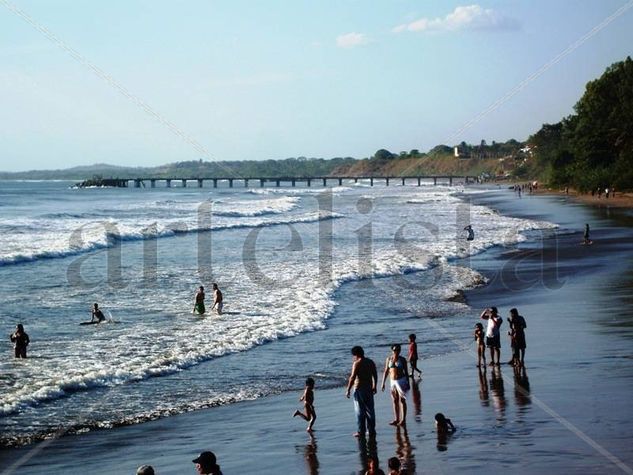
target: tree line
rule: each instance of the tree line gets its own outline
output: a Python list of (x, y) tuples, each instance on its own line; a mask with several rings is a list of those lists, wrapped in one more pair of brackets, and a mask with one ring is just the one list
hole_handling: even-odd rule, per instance
[(569, 186), (583, 192), (610, 187), (625, 190), (633, 189), (633, 60), (629, 56), (623, 61), (615, 63), (608, 67), (601, 77), (588, 83), (583, 95), (574, 107), (574, 113), (554, 124), (545, 124), (527, 140), (533, 147), (533, 158), (517, 170), (517, 176), (522, 177), (539, 176), (544, 181), (554, 186)]

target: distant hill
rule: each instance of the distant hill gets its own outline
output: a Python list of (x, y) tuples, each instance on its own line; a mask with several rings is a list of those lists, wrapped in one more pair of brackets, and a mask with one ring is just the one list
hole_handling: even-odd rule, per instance
[(36, 170), (20, 172), (0, 172), (0, 179), (63, 179), (81, 181), (95, 177), (128, 179), (141, 178), (182, 178), (245, 177), (262, 178), (341, 175), (358, 176), (371, 174), (378, 176), (430, 175), (434, 174), (455, 175), (479, 175), (485, 172), (492, 175), (504, 172), (503, 160), (508, 158), (508, 163), (513, 164), (523, 143), (514, 140), (488, 145), (482, 140), (480, 145), (471, 145), (464, 142), (457, 146), (461, 158), (454, 157), (454, 148), (444, 145), (438, 145), (425, 154), (415, 150), (396, 154), (384, 149), (378, 150), (372, 157), (361, 159), (349, 157), (339, 157), (330, 159), (298, 157), (280, 160), (208, 162), (203, 160), (178, 162), (154, 167), (126, 167), (103, 164), (76, 167), (58, 170)]

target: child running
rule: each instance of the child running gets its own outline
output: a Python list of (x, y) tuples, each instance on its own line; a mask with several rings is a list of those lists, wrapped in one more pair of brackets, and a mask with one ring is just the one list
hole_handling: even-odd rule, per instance
[(304, 392), (299, 400), (304, 402), (305, 414), (297, 410), (294, 412), (293, 417), (299, 416), (305, 420), (309, 422), (309, 424), (306, 430), (309, 432), (313, 432), (313, 426), (316, 420), (316, 413), (314, 407), (314, 388), (315, 382), (313, 378), (309, 377), (306, 379)]
[(418, 372), (420, 379), (422, 375), (421, 369), (420, 371), (417, 366), (418, 356), (417, 346), (416, 339), (416, 334), (409, 334), (409, 341), (408, 360), (411, 366), (411, 378), (414, 378), (414, 372)]
[(477, 348), (478, 362), (477, 367), (481, 367), (483, 362), (484, 368), (486, 364), (485, 347), (484, 333), (483, 326), (480, 322), (475, 324), (474, 338), (476, 342)]

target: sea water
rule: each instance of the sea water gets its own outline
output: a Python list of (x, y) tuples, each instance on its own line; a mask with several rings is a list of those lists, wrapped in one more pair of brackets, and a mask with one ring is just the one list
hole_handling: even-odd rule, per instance
[[(456, 298), (461, 290), (482, 284), (483, 278), (467, 266), (467, 258), (494, 246), (510, 245), (530, 238), (530, 232), (554, 227), (550, 223), (505, 217), (488, 208), (469, 204), (468, 196), (481, 190), (459, 186), (373, 186), (363, 180), (333, 187), (228, 188), (225, 182), (219, 188), (73, 189), (68, 182), (0, 182), (0, 327), (7, 337), (0, 339), (0, 440), (3, 445), (23, 444), (36, 438), (128, 424), (221, 404), (228, 404), (301, 387), (306, 375), (316, 376), (318, 387), (341, 385), (349, 368), (349, 347), (358, 344), (372, 347), (405, 341), (409, 332), (417, 332), (422, 360), (454, 349), (425, 323), (437, 318), (456, 323), (473, 310)], [(14, 360), (8, 336), (20, 322), (31, 338), (28, 360)], [(194, 294), (199, 285), (205, 285), (208, 314), (192, 315)], [(212, 282), (217, 282), (225, 297), (224, 315), (211, 312)], [(99, 325), (81, 326), (97, 301), (109, 320)], [(468, 243), (463, 227), (472, 223), (477, 238)]]

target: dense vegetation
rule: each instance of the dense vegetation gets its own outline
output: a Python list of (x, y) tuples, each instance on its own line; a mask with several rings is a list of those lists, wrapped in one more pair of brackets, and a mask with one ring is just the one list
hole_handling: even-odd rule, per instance
[(574, 108), (575, 113), (554, 124), (544, 124), (540, 130), (529, 138), (528, 142), (534, 146), (534, 158), (517, 170), (517, 176), (524, 177), (539, 175), (553, 186), (571, 186), (583, 192), (613, 186), (620, 190), (633, 190), (633, 60), (628, 56), (625, 61), (612, 64), (600, 78), (588, 83), (585, 92)]

